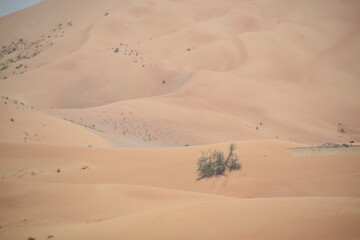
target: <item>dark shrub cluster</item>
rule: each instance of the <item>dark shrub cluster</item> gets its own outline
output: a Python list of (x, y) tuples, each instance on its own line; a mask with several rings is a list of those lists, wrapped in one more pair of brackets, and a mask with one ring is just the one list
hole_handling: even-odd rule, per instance
[(198, 160), (198, 167), (197, 171), (199, 172), (199, 179), (212, 177), (219, 175), (224, 175), (226, 170), (232, 171), (237, 170), (241, 168), (238, 157), (235, 152), (236, 146), (235, 144), (231, 143), (229, 147), (229, 151), (227, 156), (225, 159), (224, 153), (216, 150), (208, 150), (207, 152), (203, 152), (202, 156)]

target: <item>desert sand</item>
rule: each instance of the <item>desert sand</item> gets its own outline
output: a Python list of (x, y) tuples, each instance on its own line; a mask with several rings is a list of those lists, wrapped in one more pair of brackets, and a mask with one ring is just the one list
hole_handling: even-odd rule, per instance
[[(75, 0), (44, 0), (38, 4), (0, 18), (0, 239), (72, 239), (76, 240), (107, 239), (197, 239), (360, 239), (360, 67), (360, 2), (355, 0), (305, 1), (265, 0), (135, 0)], [(236, 143), (241, 170), (210, 178), (198, 179), (197, 161), (203, 151), (214, 149), (226, 152), (230, 143)], [(339, 143), (338, 148), (320, 146), (325, 143)]]

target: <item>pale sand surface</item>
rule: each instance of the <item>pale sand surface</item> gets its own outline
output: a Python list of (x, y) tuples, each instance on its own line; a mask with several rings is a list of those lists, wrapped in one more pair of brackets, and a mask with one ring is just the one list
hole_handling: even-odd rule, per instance
[[(260, 239), (360, 239), (360, 154), (358, 150), (310, 149), (311, 144), (360, 142), (360, 34), (360, 2), (355, 0), (288, 1), (284, 0), (101, 0), (45, 0), (38, 4), (0, 19), (0, 239), (49, 239), (105, 239)], [(226, 150), (230, 142), (235, 142), (242, 169), (219, 177), (197, 180), (196, 161), (206, 149)]]

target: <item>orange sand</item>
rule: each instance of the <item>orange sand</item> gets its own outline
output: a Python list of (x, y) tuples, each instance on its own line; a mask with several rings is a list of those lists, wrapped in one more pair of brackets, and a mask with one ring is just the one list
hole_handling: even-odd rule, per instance
[[(49, 239), (104, 239), (248, 239), (360, 239), (360, 152), (324, 151), (321, 155), (293, 154), (288, 149), (326, 142), (360, 142), (360, 72), (359, 1), (324, 0), (310, 1), (260, 0), (172, 0), (102, 0), (45, 0), (38, 4), (0, 19), (0, 239)], [(242, 169), (217, 178), (197, 180), (196, 163), (202, 151), (215, 148), (226, 151), (229, 142), (236, 142)]]

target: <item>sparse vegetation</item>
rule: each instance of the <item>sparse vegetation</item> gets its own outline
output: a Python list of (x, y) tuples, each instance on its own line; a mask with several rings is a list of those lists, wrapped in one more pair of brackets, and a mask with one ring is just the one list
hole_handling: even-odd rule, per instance
[(197, 163), (198, 165), (199, 178), (197, 179), (207, 178), (220, 175), (224, 175), (227, 170), (232, 171), (241, 169), (241, 165), (239, 162), (238, 157), (235, 152), (236, 146), (235, 144), (231, 143), (229, 147), (229, 150), (227, 158), (224, 157), (224, 153), (216, 150), (208, 150), (207, 152), (203, 152), (202, 156), (199, 158)]
[[(64, 35), (65, 31), (65, 28), (73, 25), (71, 21), (65, 27), (62, 23), (55, 25), (56, 27), (51, 29), (47, 34), (44, 33), (39, 39), (31, 41), (21, 38), (18, 40), (2, 46), (0, 49), (0, 72), (3, 72), (4, 75), (13, 74), (21, 74), (25, 71), (15, 72), (14, 70), (26, 69), (29, 67), (24, 64), (27, 59), (30, 59), (40, 54), (44, 50), (50, 47), (55, 43), (51, 40), (58, 36), (57, 32), (61, 30)], [(5, 79), (4, 77), (1, 78)]]
[(51, 235), (48, 235), (47, 239), (48, 238), (53, 238), (55, 236)]
[(36, 238), (32, 237), (28, 237), (28, 239), (26, 240), (36, 240)]

